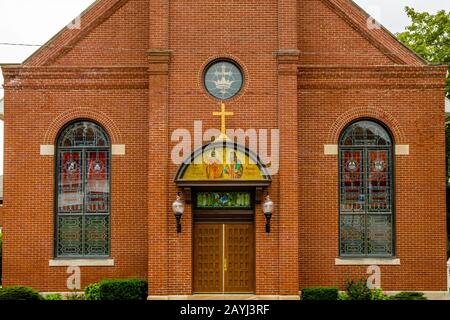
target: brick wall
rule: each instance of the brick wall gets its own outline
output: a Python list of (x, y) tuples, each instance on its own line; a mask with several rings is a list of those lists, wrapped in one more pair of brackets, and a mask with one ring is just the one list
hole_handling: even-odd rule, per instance
[(53, 257), (54, 219), (54, 157), (38, 155), (40, 144), (54, 144), (57, 133), (68, 121), (79, 118), (95, 119), (109, 132), (114, 144), (126, 144), (126, 155), (112, 157), (112, 255), (115, 267), (82, 267), (82, 287), (101, 278), (135, 276), (148, 277), (150, 295), (192, 294), (192, 212), (189, 204), (182, 219), (183, 233), (177, 234), (170, 205), (178, 191), (172, 180), (178, 168), (169, 159), (174, 142), (170, 141), (171, 132), (179, 127), (193, 130), (193, 120), (202, 120), (204, 130), (218, 127), (218, 119), (211, 114), (219, 109), (219, 104), (205, 93), (201, 81), (204, 67), (217, 56), (235, 59), (245, 71), (246, 83), (241, 94), (226, 104), (236, 114), (227, 121), (228, 128), (281, 129), (281, 172), (274, 178), (269, 190), (276, 206), (270, 235), (264, 232), (265, 220), (258, 205), (256, 209), (256, 294), (296, 294), (301, 287), (320, 285), (342, 285), (346, 277), (365, 275), (365, 267), (334, 266), (338, 252), (337, 157), (323, 155), (323, 144), (336, 144), (340, 131), (351, 121), (359, 117), (371, 117), (384, 122), (394, 134), (395, 143), (410, 144), (411, 155), (395, 157), (396, 205), (396, 249), (402, 265), (382, 267), (385, 289), (445, 290), (445, 236), (443, 68), (427, 67), (384, 32), (367, 30), (360, 11), (339, 0), (263, 0), (218, 2), (209, 0), (191, 2), (159, 0), (102, 0), (83, 16), (81, 30), (66, 31), (22, 65), (5, 67), (5, 108), (4, 285), (30, 285), (44, 291), (65, 290), (66, 268), (48, 267), (48, 261)]
[[(410, 144), (410, 155), (396, 155), (394, 161), (395, 201), (395, 233), (396, 255), (402, 261), (400, 266), (381, 266), (383, 288), (387, 290), (407, 290), (446, 291), (445, 268), (446, 254), (445, 233), (445, 196), (444, 119), (441, 75), (445, 68), (420, 67), (416, 68), (405, 67), (385, 68), (356, 67), (345, 71), (327, 69), (326, 81), (320, 80), (325, 70), (320, 68), (301, 68), (299, 76), (299, 133), (300, 155), (299, 159), (300, 177), (300, 249), (300, 282), (302, 286), (327, 285), (343, 285), (346, 279), (366, 276), (367, 267), (335, 266), (334, 259), (338, 257), (339, 249), (337, 241), (339, 237), (338, 172), (338, 156), (324, 155), (323, 144), (338, 144), (339, 135), (345, 125), (359, 118), (369, 118), (381, 121), (392, 131), (395, 144)], [(385, 83), (387, 78), (393, 78), (390, 84)]]
[[(40, 144), (54, 144), (57, 132), (68, 122), (78, 118), (95, 120), (106, 128), (114, 144), (126, 144), (126, 156), (112, 156), (111, 254), (115, 261), (115, 267), (81, 267), (82, 287), (106, 277), (146, 276), (147, 264), (147, 196), (146, 192), (147, 182), (146, 175), (148, 146), (142, 136), (148, 132), (146, 117), (148, 101), (147, 89), (143, 88), (122, 86), (110, 88), (95, 83), (91, 88), (51, 87), (64, 81), (52, 80), (44, 85), (45, 89), (37, 88), (22, 75), (23, 85), (20, 89), (7, 88), (5, 97), (8, 102), (6, 106), (5, 137), (5, 161), (4, 242), (4, 250), (3, 279), (6, 286), (16, 284), (29, 285), (44, 291), (66, 291), (66, 267), (49, 267), (49, 260), (54, 257), (53, 243), (54, 233), (54, 184), (55, 158), (51, 156), (40, 156), (39, 150)], [(82, 77), (79, 84), (86, 85)], [(118, 83), (121, 79), (114, 79), (113, 82)], [(66, 78), (68, 74), (64, 73), (61, 77)], [(75, 71), (75, 76), (81, 76)]]

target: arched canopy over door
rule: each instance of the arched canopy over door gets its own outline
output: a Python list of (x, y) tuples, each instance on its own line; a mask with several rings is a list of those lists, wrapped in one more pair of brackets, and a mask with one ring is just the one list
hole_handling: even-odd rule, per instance
[(262, 187), (270, 185), (271, 179), (266, 167), (255, 153), (247, 148), (229, 141), (220, 141), (205, 145), (192, 153), (190, 157), (186, 159), (180, 167), (176, 175), (175, 180), (176, 184), (181, 187), (200, 186), (247, 186)]

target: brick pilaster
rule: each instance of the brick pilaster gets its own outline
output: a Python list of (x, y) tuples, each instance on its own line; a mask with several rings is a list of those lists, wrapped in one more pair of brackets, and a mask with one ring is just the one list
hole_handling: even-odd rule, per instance
[(169, 10), (170, 6), (168, 0), (149, 0), (149, 49), (164, 49), (168, 48), (169, 44)]
[(169, 165), (168, 161), (169, 135), (168, 129), (169, 75), (170, 52), (168, 48), (169, 44), (169, 0), (149, 0), (149, 49), (148, 53), (149, 69), (149, 98), (148, 127), (149, 131), (148, 166), (148, 267), (149, 295), (168, 295), (169, 277), (169, 260), (168, 253), (169, 249), (168, 228), (170, 209), (168, 195), (169, 191), (168, 180)]
[(168, 148), (169, 144), (168, 135), (168, 72), (170, 57), (170, 51), (150, 50), (148, 54), (149, 62), (149, 111), (148, 115), (149, 137), (148, 184), (148, 249), (149, 263), (148, 267), (149, 283), (149, 295), (167, 294), (168, 282), (168, 220), (169, 216), (168, 189)]
[(279, 243), (279, 295), (297, 295), (299, 291), (299, 266), (298, 239), (299, 227), (298, 223), (299, 209), (299, 193), (298, 160), (299, 156), (298, 139), (298, 92), (297, 73), (299, 53), (297, 49), (297, 0), (278, 0), (278, 33), (279, 49), (277, 53), (278, 63), (278, 117), (280, 133), (280, 143), (279, 202), (278, 209), (275, 213), (278, 217)]

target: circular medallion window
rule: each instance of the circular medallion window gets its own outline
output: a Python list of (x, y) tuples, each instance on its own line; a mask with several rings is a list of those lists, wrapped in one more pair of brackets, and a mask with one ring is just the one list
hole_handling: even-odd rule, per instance
[(220, 100), (226, 100), (232, 98), (238, 94), (243, 86), (244, 78), (240, 67), (235, 63), (229, 60), (216, 60), (209, 64), (206, 69), (204, 75), (204, 84), (207, 91), (210, 95)]

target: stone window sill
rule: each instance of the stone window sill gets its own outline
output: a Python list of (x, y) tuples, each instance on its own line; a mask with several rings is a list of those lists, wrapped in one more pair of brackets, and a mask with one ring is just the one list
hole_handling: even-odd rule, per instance
[(356, 265), (354, 266), (361, 265), (389, 265), (396, 266), (400, 265), (400, 259), (396, 258), (353, 258), (341, 257), (335, 259), (335, 265), (340, 265), (345, 266)]
[(107, 267), (115, 266), (114, 265), (114, 260), (112, 259), (52, 259), (54, 260), (49, 260), (49, 266), (52, 267), (66, 267), (75, 266), (81, 267), (86, 266)]

